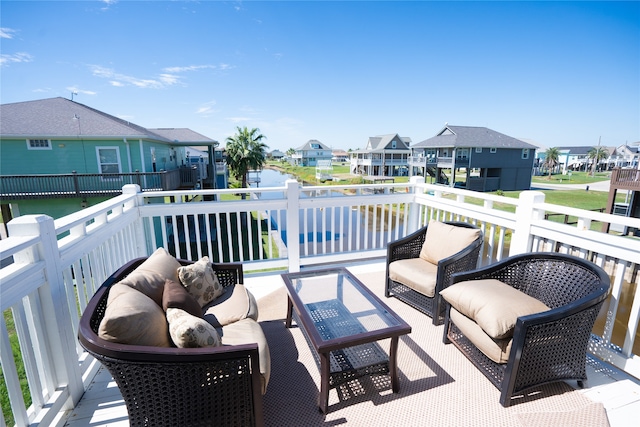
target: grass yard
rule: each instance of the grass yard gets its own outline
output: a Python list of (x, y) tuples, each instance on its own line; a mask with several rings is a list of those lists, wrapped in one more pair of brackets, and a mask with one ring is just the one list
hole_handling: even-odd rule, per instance
[(564, 175), (562, 174), (553, 174), (549, 177), (548, 175), (532, 177), (532, 182), (535, 183), (560, 184), (587, 184), (595, 182), (605, 181), (610, 178), (610, 172), (598, 172), (593, 176), (586, 172), (570, 172)]

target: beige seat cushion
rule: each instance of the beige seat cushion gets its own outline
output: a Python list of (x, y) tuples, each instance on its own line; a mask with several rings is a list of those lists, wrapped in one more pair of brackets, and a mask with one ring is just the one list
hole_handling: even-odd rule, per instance
[(440, 292), (443, 298), (461, 313), (473, 320), (492, 338), (496, 339), (511, 338), (517, 318), (523, 316), (550, 310), (544, 303), (500, 281), (493, 279), (485, 279), (460, 282), (450, 286)]
[(435, 290), (437, 273), (437, 266), (420, 258), (413, 258), (395, 261), (389, 264), (389, 278), (394, 281), (402, 284), (422, 294), (432, 298), (435, 294)]
[(247, 318), (251, 318), (256, 321), (258, 317), (258, 312), (257, 303), (254, 296), (249, 292), (243, 284), (236, 284), (235, 286), (227, 288), (222, 295), (203, 308), (203, 318), (208, 322), (215, 327), (225, 326), (231, 323)]
[(181, 265), (176, 259), (163, 248), (159, 248), (132, 272), (118, 283), (127, 285), (141, 292), (151, 298), (158, 306), (162, 306), (162, 298), (165, 280), (169, 279), (179, 282), (177, 270)]
[(428, 225), (424, 242), (419, 256), (425, 260), (434, 264), (459, 252), (475, 241), (481, 234), (481, 230), (455, 226), (432, 220)]
[(202, 307), (219, 297), (225, 291), (219, 282), (209, 258), (206, 255), (196, 262), (187, 266), (179, 267), (177, 271), (180, 282)]
[(450, 319), (471, 342), (483, 353), (490, 359), (497, 363), (507, 363), (512, 345), (513, 338), (503, 339), (494, 339), (487, 335), (475, 322), (459, 312), (453, 307), (450, 312)]
[(99, 337), (107, 341), (125, 344), (149, 346), (171, 347), (167, 322), (163, 309), (150, 298), (141, 292), (127, 285), (116, 283), (110, 289), (105, 314), (100, 324), (98, 333)]
[(218, 333), (216, 329), (201, 317), (195, 316), (179, 308), (168, 308), (166, 312), (166, 317), (169, 327), (169, 332), (172, 340), (176, 347), (181, 348), (215, 347), (221, 345), (221, 341)]
[(262, 329), (258, 322), (251, 318), (246, 318), (225, 326), (219, 329), (222, 345), (235, 345), (257, 343), (258, 345), (260, 370), (262, 383), (262, 394), (266, 393), (268, 383), (270, 376), (271, 364), (270, 353), (266, 338)]

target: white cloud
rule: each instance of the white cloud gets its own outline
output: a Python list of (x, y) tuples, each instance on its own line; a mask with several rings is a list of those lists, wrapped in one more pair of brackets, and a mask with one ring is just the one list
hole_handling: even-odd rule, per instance
[(196, 111), (196, 114), (206, 117), (210, 116), (219, 111), (213, 108), (216, 104), (216, 101), (211, 101), (201, 105)]
[(0, 55), (0, 67), (8, 66), (12, 63), (21, 63), (32, 62), (33, 58), (30, 54), (22, 52), (12, 54), (4, 54)]
[(91, 95), (95, 95), (98, 93), (97, 92), (79, 89), (77, 87), (73, 86), (65, 88), (69, 91), (78, 94)]
[(117, 87), (121, 87), (129, 85), (135, 86), (141, 88), (145, 88), (158, 89), (174, 85), (180, 83), (180, 79), (179, 76), (168, 74), (160, 74), (156, 79), (145, 79), (118, 73), (111, 69), (97, 65), (91, 65), (90, 67), (94, 76), (102, 78), (110, 79), (110, 85)]
[(179, 83), (179, 81), (180, 77), (175, 75), (169, 74), (161, 74), (159, 77), (160, 81), (167, 85), (171, 85)]
[(0, 38), (12, 39), (13, 38), (13, 34), (17, 32), (17, 31), (10, 28), (3, 27), (1, 28), (0, 29)]
[(163, 71), (171, 73), (178, 73), (191, 71), (195, 71), (203, 69), (214, 69), (218, 68), (217, 66), (213, 65), (193, 65), (189, 66), (183, 66), (167, 67), (163, 69)]
[(105, 4), (105, 8), (104, 6), (101, 10), (106, 11), (107, 9), (108, 11), (110, 6), (115, 4), (119, 1), (117, 0), (99, 0), (101, 1)]

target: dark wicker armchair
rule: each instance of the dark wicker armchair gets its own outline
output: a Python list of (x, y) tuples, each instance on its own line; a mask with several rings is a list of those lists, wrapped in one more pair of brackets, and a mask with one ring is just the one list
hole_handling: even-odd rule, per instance
[[(519, 316), (515, 321), (509, 350), (508, 338), (493, 341), (503, 347), (505, 360), (498, 363), (478, 348), (484, 345), (475, 330), (469, 328), (469, 319), (451, 307), (449, 295), (445, 295), (446, 315), (443, 341), (447, 344), (451, 342), (501, 391), (500, 402), (505, 408), (512, 403), (512, 397), (532, 387), (557, 381), (576, 380), (581, 387), (586, 379), (586, 355), (588, 343), (596, 319), (609, 291), (610, 279), (603, 269), (588, 261), (570, 255), (554, 253), (533, 253), (513, 256), (489, 266), (453, 276), (453, 283), (447, 292), (456, 291), (456, 286), (468, 286), (480, 287), (479, 283), (495, 280), (510, 286), (542, 303), (548, 307), (545, 311)], [(452, 320), (455, 314), (459, 324)], [(468, 331), (466, 335), (460, 329)]]
[[(147, 258), (130, 261), (108, 278), (91, 299), (81, 318), (79, 328), (79, 341), (84, 348), (107, 368), (118, 385), (127, 407), (130, 426), (264, 426), (258, 348), (258, 344), (252, 344), (203, 348), (170, 348), (117, 344), (103, 340), (97, 334), (101, 320), (105, 313), (110, 287), (125, 277)], [(243, 282), (242, 264), (224, 264), (212, 264), (219, 281), (225, 288)], [(184, 266), (191, 261), (177, 260)]]
[[(444, 307), (439, 292), (450, 284), (453, 273), (476, 269), (483, 241), (483, 235), (479, 228), (469, 223), (450, 221), (443, 224), (469, 230), (461, 232), (467, 236), (471, 236), (469, 244), (463, 243), (461, 248), (451, 255), (425, 266), (426, 272), (420, 264), (420, 258), (426, 238), (429, 225), (403, 238), (388, 244), (387, 248), (385, 297), (393, 296), (415, 308), (431, 317), (433, 325), (441, 325), (444, 319)], [(405, 271), (404, 278), (393, 272), (399, 261), (406, 264), (405, 260), (414, 260), (414, 265), (410, 265)], [(433, 246), (442, 246), (456, 242), (433, 241)], [(430, 282), (428, 292), (422, 289), (421, 284)]]

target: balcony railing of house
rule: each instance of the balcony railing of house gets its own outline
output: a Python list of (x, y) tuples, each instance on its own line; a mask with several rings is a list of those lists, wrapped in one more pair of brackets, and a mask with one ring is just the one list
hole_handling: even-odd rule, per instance
[[(109, 275), (130, 259), (149, 255), (156, 247), (164, 247), (180, 258), (197, 259), (207, 254), (214, 261), (242, 261), (247, 274), (267, 269), (298, 271), (304, 267), (386, 256), (386, 244), (419, 228), (432, 219), (468, 221), (481, 227), (486, 236), (479, 264), (488, 264), (512, 254), (536, 251), (571, 253), (601, 265), (612, 276), (611, 296), (598, 321), (588, 350), (594, 355), (640, 378), (640, 360), (636, 338), (640, 308), (639, 276), (640, 246), (639, 239), (594, 231), (596, 222), (608, 222), (630, 227), (640, 227), (640, 219), (624, 217), (548, 204), (542, 192), (525, 191), (516, 199), (426, 184), (422, 177), (413, 177), (409, 184), (374, 184), (383, 191), (370, 192), (372, 185), (320, 186), (302, 187), (291, 179), (283, 187), (192, 191), (142, 192), (137, 185), (125, 185), (121, 195), (57, 220), (41, 214), (17, 217), (8, 224), (9, 238), (1, 240), (0, 303), (4, 315), (0, 323), (0, 355), (4, 381), (11, 403), (11, 414), (17, 425), (55, 425), (63, 413), (76, 405), (98, 368), (97, 363), (83, 351), (76, 340), (79, 317), (93, 294)], [(28, 397), (23, 395), (14, 357), (23, 362), (28, 386)], [(577, 219), (568, 224), (545, 219), (547, 213), (565, 214)], [(5, 317), (15, 323), (15, 334), (8, 329)], [(19, 348), (10, 344), (10, 335), (17, 337)]]
[(12, 200), (62, 198), (102, 196), (107, 196), (120, 194), (124, 185), (131, 184), (136, 184), (144, 191), (172, 190), (185, 187), (186, 183), (197, 182), (197, 171), (188, 168), (185, 173), (177, 170), (154, 172), (116, 173), (102, 174), (82, 174), (74, 172), (69, 174), (41, 175), (12, 175), (0, 176), (0, 198)]
[(614, 168), (612, 171), (610, 184), (611, 188), (614, 188), (620, 190), (625, 190), (640, 191), (640, 169), (628, 169)]
[(437, 159), (437, 166), (440, 168), (451, 168), (454, 162), (453, 163), (454, 159), (453, 157), (448, 157), (438, 156)]
[[(447, 156), (438, 156), (437, 158), (433, 156), (410, 156), (408, 161), (411, 166), (420, 166), (424, 167), (429, 166), (434, 166), (436, 165), (441, 168), (451, 168), (454, 162), (454, 158)], [(469, 165), (469, 158), (456, 158), (455, 163), (456, 167), (465, 167)]]
[(406, 166), (408, 161), (406, 158), (385, 158), (383, 163), (380, 159), (380, 164), (384, 163), (386, 165), (397, 165)]

